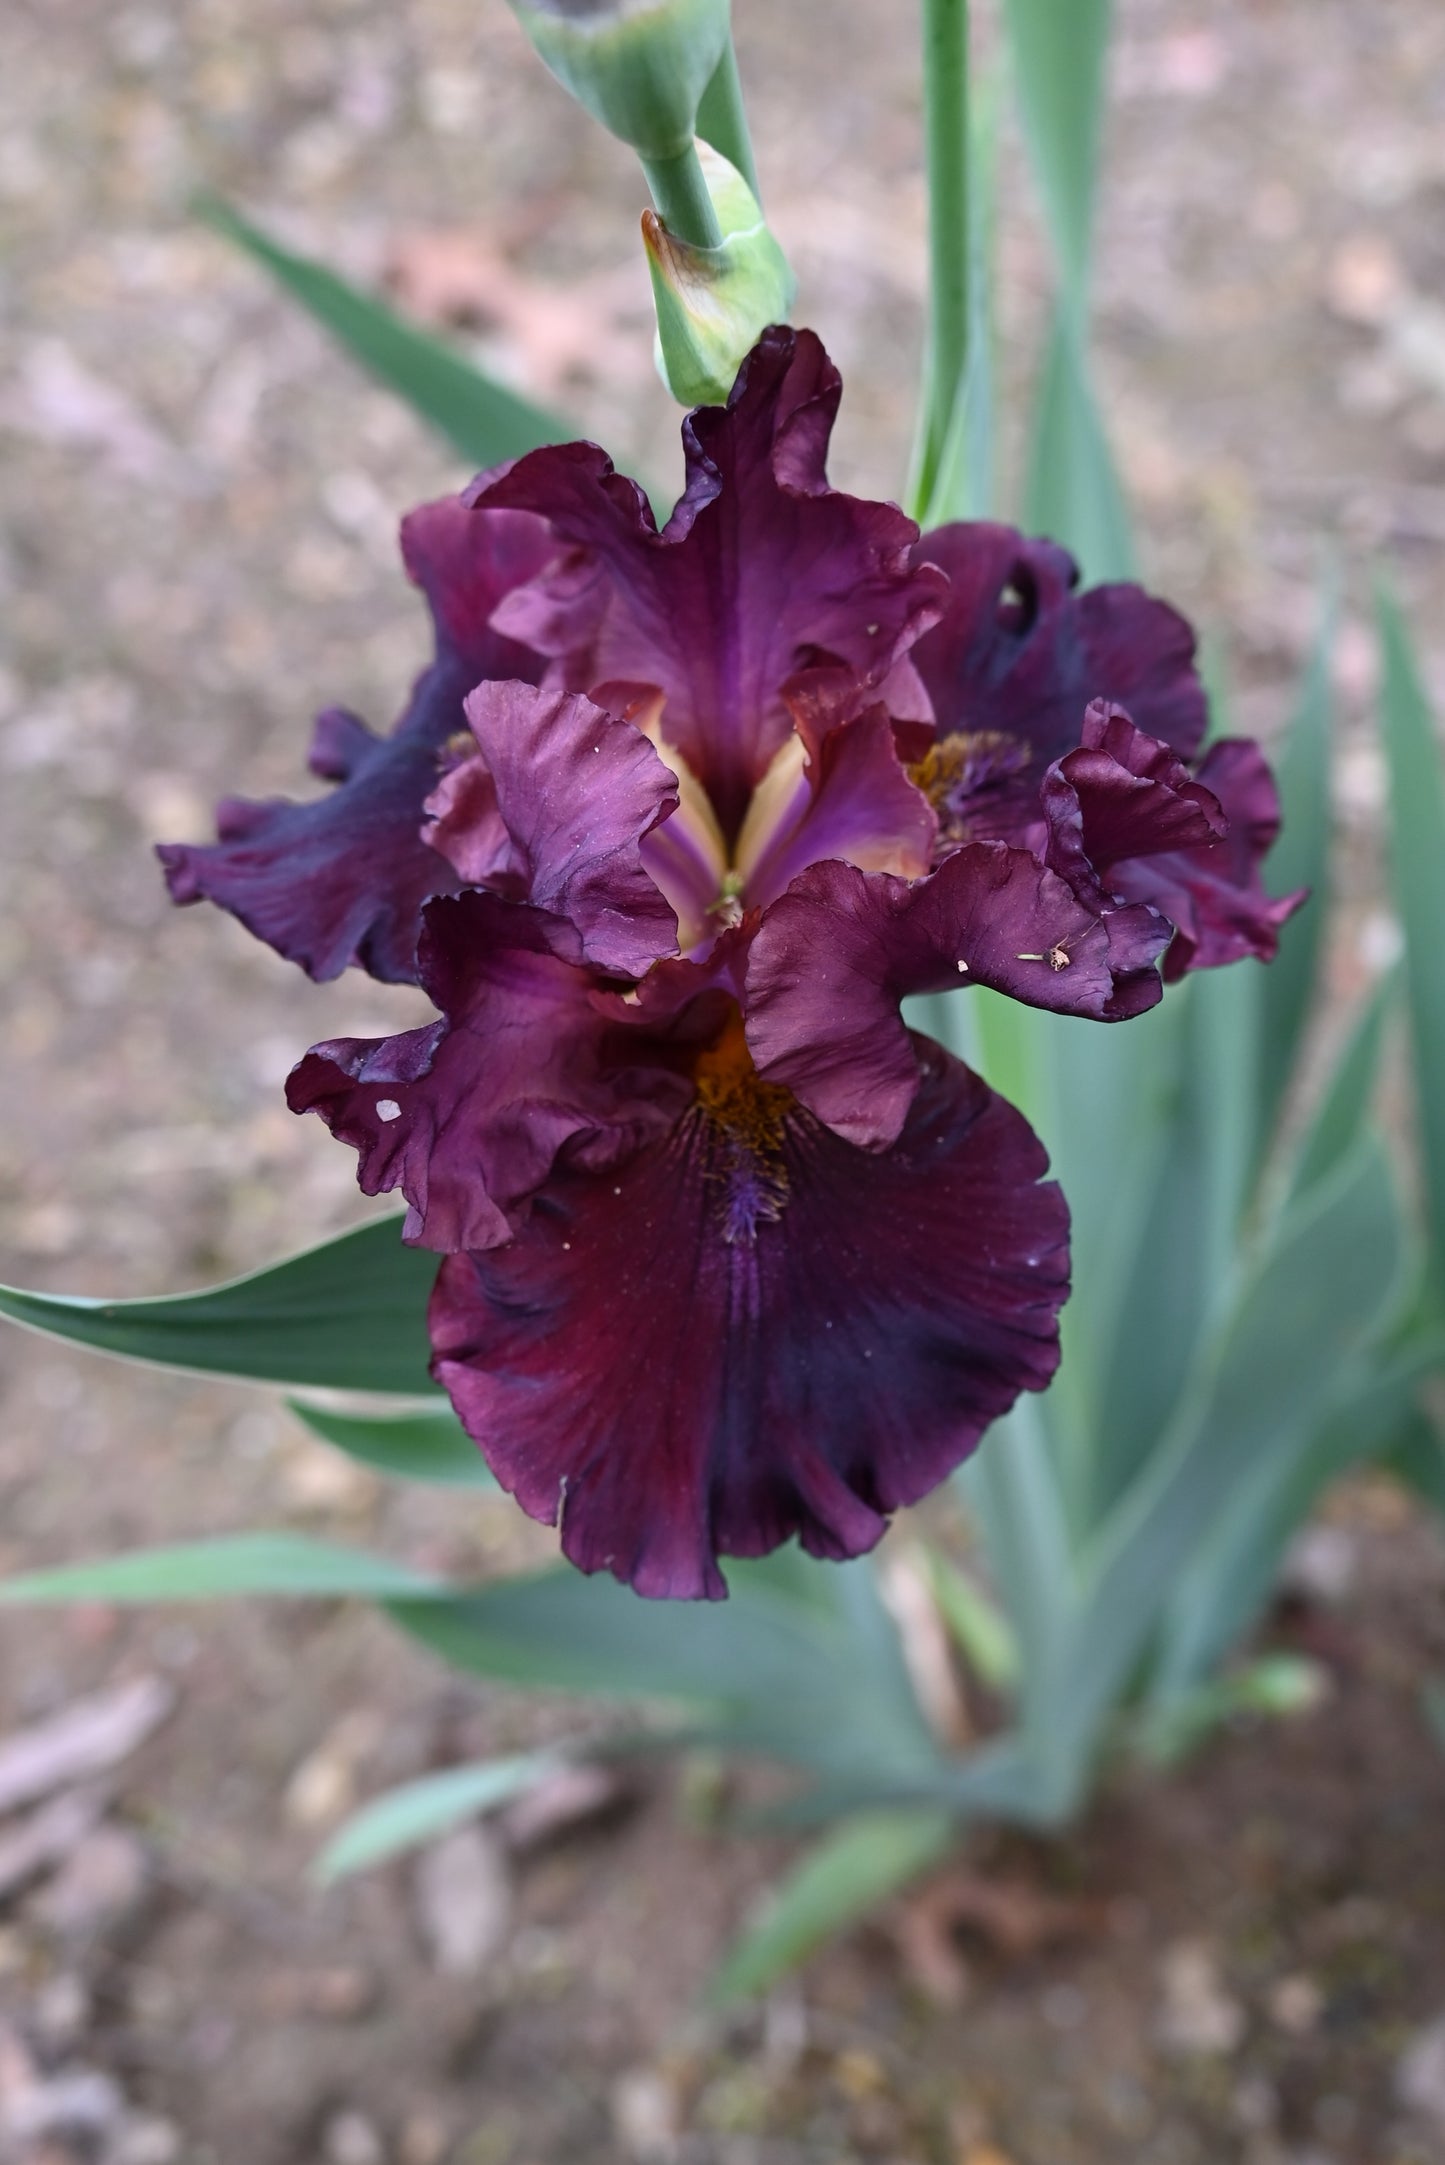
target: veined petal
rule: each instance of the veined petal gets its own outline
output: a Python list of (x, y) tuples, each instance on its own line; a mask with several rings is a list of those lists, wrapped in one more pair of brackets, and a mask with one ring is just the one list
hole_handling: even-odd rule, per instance
[(728, 835), (737, 833), (749, 796), (793, 728), (782, 687), (798, 671), (819, 660), (843, 665), (866, 685), (878, 685), (943, 605), (939, 573), (910, 559), (917, 529), (896, 506), (859, 500), (828, 488), (824, 460), (841, 389), (837, 373), (813, 334), (777, 328), (766, 332), (742, 368), (727, 407), (700, 408), (684, 424), (688, 487), (661, 535), (642, 494), (592, 445), (571, 445), (533, 452), (471, 492), (479, 506), (521, 506), (544, 514), (558, 534), (583, 551), (511, 597), (497, 620), (516, 636), (557, 660), (569, 685), (582, 690), (609, 678), (650, 683), (664, 694), (663, 732), (707, 790)]
[[(645, 736), (628, 722), (617, 720), (586, 698), (510, 682), (487, 682), (469, 694), (464, 707), (481, 756), (451, 771), (429, 803), (431, 845), (469, 876), (504, 880), (524, 899), (569, 921), (578, 929), (584, 959), (612, 972), (639, 977), (656, 959), (677, 949), (677, 917), (643, 863), (641, 841), (678, 806), (678, 784)], [(499, 825), (511, 846), (499, 849)]]
[(330, 979), (353, 963), (387, 981), (413, 981), (421, 907), (429, 897), (455, 890), (457, 875), (421, 838), (422, 805), (437, 781), (439, 749), (464, 725), (462, 698), (484, 676), (501, 675), (535, 681), (543, 667), (538, 655), (492, 627), (492, 613), (505, 593), (538, 573), (558, 548), (542, 520), (522, 511), (475, 517), (451, 497), (415, 510), (402, 524), (402, 550), (408, 573), (428, 597), (436, 633), (436, 659), (417, 681), (408, 708), (388, 738), (377, 738), (357, 717), (332, 709), (318, 718), (310, 759), (312, 772), (339, 785), (331, 796), (312, 802), (226, 800), (218, 809), (218, 841), (211, 845), (163, 844), (158, 851), (174, 901), (213, 900), (316, 980)]
[[(918, 1097), (893, 1150), (861, 1153), (797, 1109), (781, 1112), (761, 1168), (699, 1107), (630, 1161), (599, 1177), (559, 1167), (514, 1242), (483, 1254), (450, 1256), (440, 1271), (430, 1317), (435, 1372), (502, 1483), (534, 1517), (560, 1525), (563, 1551), (584, 1571), (609, 1570), (649, 1597), (715, 1598), (727, 1592), (716, 1558), (764, 1554), (795, 1534), (812, 1554), (840, 1559), (872, 1547), (891, 1513), (934, 1487), (1023, 1389), (1042, 1389), (1057, 1363), (1057, 1311), (1067, 1291), (1067, 1214), (1036, 1139), (1017, 1113), (938, 1047), (918, 1041)], [(738, 1229), (736, 1188), (770, 1180), (770, 1196)]]
[(287, 1092), (292, 1111), (317, 1110), (335, 1135), (359, 1150), (358, 1183), (370, 1195), (400, 1188), (411, 1206), (403, 1237), (442, 1250), (485, 1249), (512, 1236), (516, 1215), (565, 1147), (599, 1164), (628, 1151), (674, 1118), (690, 1092), (687, 1081), (661, 1067), (632, 1073), (606, 1055), (617, 1025), (593, 1003), (594, 973), (581, 963), (579, 937), (566, 921), (480, 889), (427, 906), (419, 952), (421, 983), (442, 1013), (441, 1021), (387, 1040), (336, 1040), (313, 1048), (291, 1074)]
[(745, 1009), (748, 1040), (761, 1075), (785, 1085), (829, 1127), (863, 1148), (884, 1148), (900, 1133), (919, 1083), (912, 1042), (897, 1010), (904, 997), (981, 983), (1034, 1006), (1104, 1020), (1119, 1020), (1155, 1004), (1163, 989), (1155, 966), (1171, 930), (1150, 908), (1127, 907), (1104, 914), (1083, 905), (1069, 886), (1029, 852), (995, 842), (962, 846), (925, 880), (911, 882), (833, 862), (812, 865), (766, 913), (750, 951)]
[(1102, 697), (1125, 704), (1140, 726), (1188, 759), (1202, 740), (1207, 720), (1206, 702), (1194, 664), (1195, 643), (1191, 627), (1179, 613), (1132, 584), (1113, 584), (1077, 592), (1078, 568), (1068, 553), (1048, 541), (1030, 540), (1006, 525), (978, 522), (947, 525), (923, 536), (915, 555), (947, 572), (951, 587), (943, 620), (917, 643), (912, 656), (932, 700), (939, 735), (1001, 733), (1027, 745), (1032, 786), (1044, 768), (1078, 742), (1080, 721), (1089, 701)]

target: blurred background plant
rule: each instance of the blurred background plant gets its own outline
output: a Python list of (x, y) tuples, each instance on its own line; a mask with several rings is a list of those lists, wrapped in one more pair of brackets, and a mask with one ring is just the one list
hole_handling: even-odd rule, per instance
[[(458, 1670), (522, 1687), (643, 1701), (649, 1719), (423, 1777), (374, 1800), (336, 1832), (320, 1862), (333, 1879), (428, 1841), (581, 1759), (665, 1748), (771, 1757), (794, 1771), (770, 1825), (825, 1828), (713, 1979), (721, 2001), (765, 1988), (820, 1940), (938, 1861), (972, 1824), (1064, 1829), (1114, 1769), (1172, 1763), (1238, 1716), (1281, 1718), (1314, 1704), (1326, 1683), (1314, 1660), (1251, 1643), (1291, 1539), (1338, 1475), (1371, 1460), (1445, 1506), (1445, 1452), (1427, 1386), (1445, 1362), (1445, 977), (1434, 948), (1445, 913), (1445, 801), (1436, 736), (1406, 622), (1386, 586), (1378, 594), (1381, 738), (1389, 771), (1389, 873), (1403, 949), (1343, 1016), (1321, 1000), (1336, 878), (1331, 841), (1332, 665), (1339, 578), (1321, 564), (1318, 635), (1279, 760), (1286, 821), (1271, 884), (1311, 886), (1315, 902), (1286, 929), (1279, 963), (1194, 978), (1126, 1033), (1034, 1014), (980, 993), (920, 1005), (916, 1021), (977, 1065), (1042, 1134), (1073, 1210), (1076, 1274), (1058, 1383), (1001, 1424), (957, 1482), (956, 1505), (893, 1535), (878, 1558), (840, 1569), (790, 1554), (728, 1571), (734, 1598), (721, 1610), (664, 1611), (562, 1569), (471, 1584), (289, 1532), (239, 1536), (10, 1579), (8, 1603), (197, 1601), (238, 1594), (366, 1598)], [(1089, 581), (1139, 573), (1138, 552), (1090, 370), (1090, 273), (1109, 7), (1009, 0), (970, 98), (969, 22), (963, 0), (924, 0), (932, 318), (907, 499), (921, 520), (1007, 515), (1072, 547)], [(2, 1304), (16, 1319), (110, 1352), (279, 1385), (315, 1436), (387, 1476), (476, 1491), (487, 1472), (425, 1374), (424, 1306), (432, 1267), (381, 1219), (275, 1267), (198, 1296), (102, 1304), (15, 1291)], [(704, 148), (630, 131), (681, 257), (649, 244), (665, 377), (686, 396), (706, 396), (790, 289), (787, 268), (761, 221), (730, 38), (688, 91)], [(347, 349), (476, 465), (576, 432), (380, 302), (213, 199), (203, 213), (271, 272)], [(1017, 503), (999, 501), (995, 278), (998, 136), (1017, 105), (1055, 274)], [(1230, 692), (1214, 660), (1213, 732), (1226, 729)], [(1393, 1076), (1392, 1119), (1381, 1128), (1381, 1078)], [(615, 125), (605, 94), (583, 100)]]

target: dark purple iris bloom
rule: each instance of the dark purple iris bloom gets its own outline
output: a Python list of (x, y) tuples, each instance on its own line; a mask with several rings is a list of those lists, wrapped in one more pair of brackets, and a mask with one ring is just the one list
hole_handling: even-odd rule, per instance
[(426, 595), (434, 621), (436, 652), (391, 735), (379, 739), (359, 718), (341, 709), (328, 709), (317, 718), (308, 762), (314, 775), (339, 785), (331, 796), (311, 803), (225, 799), (217, 810), (218, 841), (210, 846), (162, 845), (159, 850), (172, 898), (182, 905), (206, 898), (230, 911), (257, 936), (322, 982), (356, 963), (383, 981), (413, 981), (421, 907), (428, 898), (457, 888), (460, 880), (422, 839), (423, 803), (436, 782), (438, 754), (465, 725), (463, 697), (483, 677), (538, 681), (540, 658), (490, 626), (492, 613), (505, 595), (551, 560), (556, 547), (543, 521), (520, 512), (492, 520), (475, 520), (450, 498), (415, 510), (401, 524), (402, 555), (408, 574)]
[(1067, 1271), (1067, 1212), (1031, 1130), (975, 1074), (901, 1023), (899, 999), (929, 986), (985, 983), (1045, 1007), (1111, 1020), (1151, 1005), (1168, 970), (1269, 950), (1285, 905), (1264, 900), (1257, 871), (1275, 819), (1268, 775), (1252, 746), (1221, 745), (1191, 772), (1205, 718), (1187, 626), (1131, 587), (1075, 596), (1067, 558), (994, 527), (951, 528), (923, 541), (899, 510), (832, 491), (824, 467), (840, 381), (812, 334), (771, 330), (747, 360), (727, 408), (700, 409), (684, 426), (688, 487), (661, 533), (641, 492), (585, 443), (535, 452), (407, 523), (407, 559), (438, 620), (438, 656), (392, 738), (366, 742), (320, 807), (263, 806), (227, 816), (216, 848), (166, 853), (178, 898), (210, 894), (319, 976), (349, 961), (423, 985), (439, 1019), (401, 1036), (318, 1045), (293, 1072), (287, 1096), (358, 1150), (362, 1188), (406, 1195), (406, 1236), (443, 1253), (430, 1319), (435, 1372), (502, 1482), (585, 1570), (609, 1569), (648, 1596), (721, 1596), (720, 1555), (761, 1555), (793, 1535), (820, 1557), (856, 1556), (969, 1452), (988, 1423), (1054, 1373)]

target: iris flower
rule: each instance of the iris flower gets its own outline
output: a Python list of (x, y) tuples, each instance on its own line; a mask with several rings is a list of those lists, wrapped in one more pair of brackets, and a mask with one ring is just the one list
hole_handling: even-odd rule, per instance
[(1270, 774), (1252, 743), (1220, 742), (1198, 760), (1206, 713), (1186, 622), (1132, 585), (1078, 592), (1068, 556), (998, 525), (955, 525), (923, 538), (898, 508), (833, 491), (824, 468), (841, 382), (812, 333), (773, 329), (747, 359), (727, 407), (700, 408), (684, 423), (687, 489), (661, 532), (642, 492), (589, 443), (539, 449), (403, 523), (403, 556), (432, 609), (437, 654), (389, 738), (338, 712), (319, 721), (311, 766), (339, 787), (320, 803), (225, 803), (215, 846), (162, 849), (176, 900), (213, 899), (319, 979), (352, 964), (426, 990), (438, 1019), (394, 1037), (318, 1044), (291, 1074), (287, 1096), (357, 1150), (363, 1190), (405, 1194), (405, 1237), (443, 1255), (429, 1316), (435, 1373), (501, 1482), (585, 1571), (609, 1570), (647, 1596), (721, 1597), (720, 1556), (761, 1555), (793, 1536), (818, 1557), (856, 1556), (969, 1453), (988, 1424), (1054, 1373), (1068, 1274), (1068, 1214), (1031, 1129), (977, 1074), (901, 1021), (899, 1001), (919, 991), (984, 983), (1036, 1006), (1112, 1021), (1142, 1012), (1183, 969), (1270, 953), (1296, 898), (1269, 900), (1259, 873), (1278, 820)]

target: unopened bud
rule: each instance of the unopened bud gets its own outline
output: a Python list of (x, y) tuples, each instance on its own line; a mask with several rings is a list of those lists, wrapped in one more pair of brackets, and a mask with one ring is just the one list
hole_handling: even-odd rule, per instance
[(666, 161), (682, 155), (692, 142), (699, 103), (730, 41), (730, 0), (512, 0), (513, 9), (541, 58), (572, 95), (607, 128), (647, 160)]
[(725, 403), (741, 363), (765, 327), (788, 319), (796, 284), (784, 253), (769, 229), (756, 198), (737, 169), (708, 145), (698, 142), (698, 156), (723, 240), (716, 248), (697, 248), (675, 237), (652, 210), (643, 213), (642, 226), (657, 311), (657, 364), (673, 396), (686, 405)]

